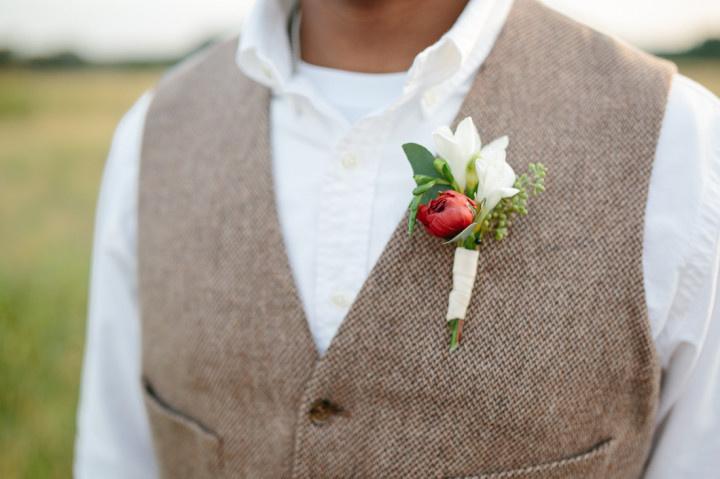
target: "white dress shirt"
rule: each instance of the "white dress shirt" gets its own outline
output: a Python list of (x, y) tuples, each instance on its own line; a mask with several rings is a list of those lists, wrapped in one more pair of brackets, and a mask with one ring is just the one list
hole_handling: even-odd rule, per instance
[[(294, 277), (317, 349), (324, 352), (407, 207), (414, 184), (400, 145), (412, 141), (432, 146), (431, 133), (437, 126), (452, 123), (478, 69), (492, 47), (513, 0), (471, 0), (453, 27), (437, 42), (420, 53), (406, 73), (363, 74), (318, 67), (300, 61), (284, 35), (291, 6), (289, 0), (259, 0), (247, 18), (237, 53), (237, 64), (248, 76), (272, 88), (271, 119), (273, 173), (280, 220)], [(679, 74), (672, 83), (653, 168), (645, 216), (643, 251), (644, 280), (651, 330), (664, 371), (654, 447), (646, 478), (713, 478), (720, 469), (720, 310), (715, 304), (720, 254), (720, 103), (710, 92)], [(137, 195), (141, 140), (145, 115), (153, 94), (147, 93), (131, 108), (117, 128), (103, 178), (96, 220), (86, 349), (78, 421), (75, 472), (77, 478), (156, 477), (156, 467), (140, 384), (140, 334), (137, 292)]]

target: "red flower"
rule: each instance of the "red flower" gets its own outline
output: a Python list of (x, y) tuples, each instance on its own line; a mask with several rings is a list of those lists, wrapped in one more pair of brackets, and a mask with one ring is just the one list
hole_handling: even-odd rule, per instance
[(457, 235), (473, 222), (477, 208), (476, 204), (473, 200), (462, 194), (453, 190), (448, 190), (443, 192), (426, 205), (420, 205), (417, 212), (417, 218), (425, 227), (428, 232), (435, 236), (449, 239)]

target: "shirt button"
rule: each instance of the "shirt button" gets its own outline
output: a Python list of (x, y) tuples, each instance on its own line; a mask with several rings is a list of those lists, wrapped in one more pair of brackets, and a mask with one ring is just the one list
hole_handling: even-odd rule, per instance
[(423, 103), (426, 108), (431, 108), (436, 105), (437, 101), (437, 97), (436, 93), (432, 90), (427, 90), (424, 94), (422, 99)]
[(328, 423), (332, 418), (334, 416), (346, 414), (343, 408), (327, 399), (317, 399), (311, 404), (307, 414), (311, 423), (316, 426), (321, 426)]
[(263, 65), (261, 68), (263, 75), (267, 78), (265, 79), (272, 80), (273, 78), (273, 73), (271, 69), (266, 65)]
[(351, 299), (347, 295), (340, 293), (335, 293), (330, 297), (331, 303), (340, 308), (347, 308), (351, 306)]
[(344, 168), (348, 169), (354, 169), (359, 163), (357, 156), (351, 153), (346, 153), (342, 155), (342, 157), (341, 162)]

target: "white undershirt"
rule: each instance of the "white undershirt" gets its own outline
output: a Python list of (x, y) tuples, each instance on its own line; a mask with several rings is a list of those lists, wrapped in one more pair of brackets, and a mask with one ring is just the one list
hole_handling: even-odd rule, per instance
[[(272, 87), (271, 118), (273, 170), (280, 220), (294, 277), (318, 351), (324, 352), (404, 212), (414, 183), (399, 145), (409, 141), (431, 145), (431, 132), (438, 126), (452, 122), (472, 82), (473, 75), (491, 47), (509, 6), (510, 0), (472, 0), (447, 37), (420, 54), (408, 73), (383, 75), (357, 74), (293, 62), (289, 45), (279, 45), (277, 32), (286, 22), (286, 11), (273, 0), (259, 2), (249, 17), (238, 52), (238, 64), (250, 76)], [(646, 478), (714, 477), (720, 466), (720, 310), (716, 307), (720, 232), (720, 101), (686, 77), (676, 76), (671, 88), (650, 182), (643, 246), (644, 279), (652, 334), (664, 371), (656, 441)], [(83, 478), (156, 477), (156, 467), (140, 386), (140, 334), (137, 295), (137, 180), (143, 125), (151, 94), (144, 95), (128, 113), (117, 128), (105, 171), (97, 213), (87, 337), (76, 451), (76, 475)]]
[(298, 59), (296, 74), (298, 81), (306, 81), (319, 97), (331, 107), (338, 111), (351, 123), (355, 123), (363, 117), (375, 112), (380, 113), (398, 99), (402, 94), (407, 72), (378, 74), (352, 72), (317, 66)]

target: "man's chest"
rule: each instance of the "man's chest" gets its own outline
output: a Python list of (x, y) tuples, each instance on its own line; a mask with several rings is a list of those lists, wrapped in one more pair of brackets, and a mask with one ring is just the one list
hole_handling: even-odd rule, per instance
[(339, 121), (325, 108), (314, 106), (312, 96), (300, 103), (296, 98), (273, 96), (270, 114), (273, 177), (280, 224), (291, 268), (313, 338), (320, 353), (324, 352), (406, 211), (414, 184), (411, 171), (400, 146), (408, 141), (430, 142), (433, 130), (439, 125), (452, 123), (470, 85), (469, 80), (430, 115), (421, 114), (420, 98), (408, 98), (401, 103), (365, 116), (354, 123)]

